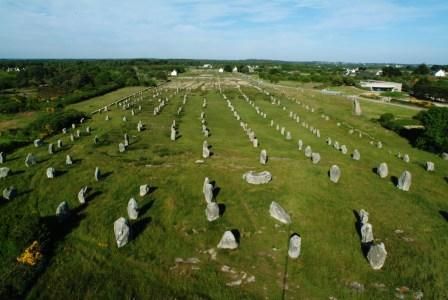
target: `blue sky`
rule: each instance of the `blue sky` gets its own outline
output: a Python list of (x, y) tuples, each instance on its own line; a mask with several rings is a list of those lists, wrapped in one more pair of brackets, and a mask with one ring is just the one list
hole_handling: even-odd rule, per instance
[(440, 0), (274, 0), (267, 1), (251, 0), (70, 0), (0, 0), (0, 58), (132, 58), (136, 57), (175, 58), (244, 59), (248, 58), (308, 61), (382, 62), (448, 64), (448, 0)]

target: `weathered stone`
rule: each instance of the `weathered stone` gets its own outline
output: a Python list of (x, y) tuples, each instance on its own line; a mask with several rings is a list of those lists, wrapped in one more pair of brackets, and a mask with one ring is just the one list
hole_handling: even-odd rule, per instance
[(63, 128), (62, 131), (63, 134), (66, 134), (67, 133), (67, 129), (65, 128)]
[(319, 153), (313, 152), (311, 155), (311, 159), (313, 164), (315, 164), (319, 163), (321, 158)]
[(339, 180), (341, 175), (341, 171), (339, 167), (336, 165), (332, 165), (329, 172), (330, 180), (335, 183), (337, 183)]
[(388, 167), (387, 163), (384, 162), (380, 164), (377, 169), (377, 174), (382, 178), (386, 178), (388, 175)]
[(203, 191), (206, 203), (211, 203), (213, 200), (213, 189), (214, 189), (213, 185), (209, 183), (205, 183), (203, 189)]
[(310, 158), (312, 154), (312, 150), (310, 146), (309, 145), (305, 147), (304, 153), (307, 158)]
[(360, 160), (360, 152), (356, 149), (355, 148), (352, 154), (352, 159), (354, 160), (358, 160), (356, 161)]
[(99, 140), (99, 139), (97, 135), (95, 135), (93, 140), (94, 142), (94, 144), (98, 144)]
[(51, 179), (55, 177), (55, 173), (56, 173), (55, 169), (51, 167), (49, 167), (48, 169), (47, 167), (46, 174), (47, 178)]
[(149, 193), (150, 189), (150, 185), (148, 184), (143, 184), (145, 185), (141, 185), (139, 189), (139, 194), (142, 198), (143, 197)]
[(95, 168), (94, 177), (96, 181), (99, 181), (101, 176), (101, 175), (99, 167), (97, 167)]
[(377, 148), (382, 149), (383, 145), (381, 141), (378, 141), (377, 144)]
[(448, 160), (448, 153), (444, 152), (442, 153), (441, 154), (441, 158), (444, 160)]
[(48, 152), (49, 154), (53, 154), (53, 145), (51, 142), (48, 146)]
[(128, 215), (130, 220), (136, 220), (138, 217), (138, 204), (134, 198), (131, 198), (128, 203), (127, 209)]
[(233, 231), (226, 231), (223, 235), (220, 241), (217, 246), (217, 248), (222, 249), (234, 249), (238, 248), (238, 243), (236, 239), (236, 238), (232, 232)]
[(36, 164), (37, 163), (36, 159), (34, 155), (30, 153), (28, 153), (25, 160), (25, 164), (28, 168), (29, 167)]
[(171, 127), (171, 132), (170, 137), (171, 141), (175, 141), (176, 139), (176, 131), (175, 127)]
[(1, 167), (0, 170), (0, 179), (5, 178), (7, 177), (10, 171), (10, 168), (6, 167)]
[(87, 185), (86, 187), (85, 185), (84, 187), (82, 187), (78, 194), (78, 199), (80, 203), (80, 204), (84, 204), (86, 201), (86, 197), (88, 189)]
[(260, 156), (260, 164), (265, 165), (267, 163), (268, 155), (267, 157), (267, 152), (264, 148), (262, 151), (261, 149)]
[(66, 165), (72, 165), (73, 163), (73, 162), (70, 155), (66, 155)]
[(298, 150), (301, 151), (303, 146), (303, 141), (300, 139), (299, 139), (297, 144), (298, 146)]
[(86, 127), (86, 133), (89, 134), (90, 134), (91, 130), (91, 128), (90, 127)]
[(294, 233), (290, 238), (289, 241), (288, 254), (290, 258), (295, 259), (299, 257), (300, 256), (301, 248), (301, 238), (298, 234)]
[(41, 139), (38, 139), (34, 140), (34, 145), (36, 148), (41, 146), (42, 144), (42, 140)]
[(64, 146), (63, 145), (62, 140), (58, 139), (60, 140), (57, 140), (57, 148), (60, 149)]
[(257, 138), (255, 137), (252, 141), (252, 143), (254, 148), (258, 148), (259, 144), (259, 142)]
[(251, 184), (265, 184), (271, 181), (272, 177), (272, 176), (268, 171), (258, 172), (250, 171), (243, 174), (243, 179), (247, 182)]
[(207, 203), (207, 206), (205, 210), (205, 213), (208, 221), (211, 222), (218, 219), (219, 217), (219, 206), (218, 204), (214, 202), (209, 202), (211, 203)]
[(289, 215), (277, 202), (273, 201), (272, 200), (269, 210), (270, 216), (284, 224), (289, 224), (291, 223), (291, 219)]
[(57, 219), (61, 222), (65, 221), (70, 215), (70, 210), (68, 205), (67, 202), (63, 201), (58, 206), (56, 210), (56, 215)]
[(210, 156), (210, 152), (208, 144), (208, 142), (206, 141), (203, 142), (202, 157), (204, 158), (208, 158)]
[(125, 147), (124, 143), (119, 143), (118, 148), (120, 153), (122, 153), (126, 151), (126, 147)]
[(75, 137), (79, 138), (80, 136), (80, 131), (78, 128), (76, 131)]
[(114, 232), (117, 245), (118, 248), (125, 246), (128, 242), (130, 235), (130, 228), (128, 222), (124, 217), (121, 217), (115, 221), (114, 224)]
[(75, 140), (75, 136), (72, 134), (70, 134), (70, 139), (73, 143)]
[(340, 150), (339, 142), (338, 141), (334, 141), (333, 145), (334, 149), (339, 150)]
[(404, 154), (403, 159), (404, 162), (409, 163), (410, 162), (410, 158), (408, 154)]
[(364, 223), (361, 227), (360, 231), (361, 235), (361, 242), (365, 244), (365, 243), (369, 243), (374, 241), (373, 235), (373, 231), (372, 226), (370, 223)]
[(348, 153), (348, 149), (347, 149), (346, 145), (341, 145), (340, 150), (344, 155)]
[(0, 164), (3, 164), (4, 163), (6, 159), (4, 153), (2, 152), (0, 152)]
[(14, 186), (10, 186), (4, 189), (2, 194), (3, 198), (7, 200), (11, 200), (17, 196), (17, 191), (15, 187)]
[(332, 141), (330, 137), (329, 136), (326, 140), (326, 142), (330, 147), (332, 145)]
[(369, 250), (367, 256), (367, 258), (371, 266), (374, 270), (378, 270), (382, 268), (385, 262), (387, 256), (387, 252), (383, 243), (379, 243), (381, 244), (372, 245)]
[(435, 171), (435, 164), (433, 162), (429, 161), (427, 161), (426, 164), (426, 170), (429, 171)]
[(363, 209), (362, 208), (359, 212), (359, 217), (361, 224), (365, 224), (368, 223), (369, 213)]
[(286, 140), (291, 140), (292, 138), (290, 131), (289, 130), (286, 134)]
[(407, 170), (403, 172), (399, 178), (398, 181), (397, 187), (401, 190), (405, 191), (409, 191), (411, 185), (412, 179), (411, 173)]

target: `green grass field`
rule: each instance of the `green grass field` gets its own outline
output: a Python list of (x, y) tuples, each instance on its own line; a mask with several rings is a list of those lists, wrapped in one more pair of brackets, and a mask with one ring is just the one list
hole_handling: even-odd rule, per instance
[[(30, 145), (10, 154), (6, 165), (16, 173), (0, 181), (1, 188), (14, 184), (21, 193), (17, 198), (0, 206), (1, 215), (33, 211), (43, 217), (53, 216), (59, 203), (65, 200), (78, 214), (76, 224), (66, 225), (67, 234), (59, 240), (47, 266), (25, 296), (30, 299), (327, 299), (332, 296), (338, 299), (394, 299), (398, 288), (407, 287), (406, 299), (412, 299), (413, 293), (422, 291), (425, 299), (448, 299), (448, 223), (442, 214), (448, 210), (448, 185), (446, 179), (448, 163), (435, 155), (412, 148), (404, 139), (383, 128), (373, 120), (383, 113), (390, 112), (401, 118), (408, 118), (415, 114), (415, 110), (360, 100), (364, 115), (357, 117), (351, 115), (351, 102), (342, 97), (324, 95), (310, 89), (266, 88), (283, 102), (280, 106), (272, 105), (268, 96), (245, 84), (240, 88), (268, 116), (265, 120), (245, 101), (238, 90), (229, 82), (221, 87), (241, 116), (256, 133), (261, 147), (254, 149), (217, 89), (199, 88), (188, 91), (188, 100), (181, 115), (175, 114), (186, 91), (175, 94), (169, 84), (161, 96), (172, 97), (160, 115), (153, 116), (152, 111), (158, 103), (150, 91), (145, 93), (142, 110), (132, 117), (130, 111), (114, 108), (108, 114), (112, 120), (105, 121), (105, 113), (93, 115), (82, 127), (92, 127), (91, 135), (84, 135), (73, 143), (63, 134), (52, 137), (47, 143), (62, 139), (66, 146), (55, 154), (48, 154), (46, 145), (37, 149)], [(383, 241), (389, 254), (384, 267), (378, 271), (372, 269), (361, 251), (354, 210), (368, 210), (376, 241)], [(113, 222), (122, 216), (127, 218), (127, 202), (134, 196), (141, 207), (139, 220), (130, 222), (135, 235), (126, 247), (117, 249), (113, 232)], [(225, 213), (217, 220), (209, 224), (206, 218), (202, 184), (207, 175), (220, 189), (215, 201), (225, 205)], [(76, 109), (89, 112), (143, 88), (137, 87), (125, 89), (70, 106)], [(217, 250), (216, 260), (205, 251), (215, 248), (225, 230), (238, 229), (242, 237), (238, 250)], [(214, 155), (203, 164), (194, 163), (201, 158), (203, 138), (201, 131), (200, 113), (205, 112), (211, 135), (207, 140)], [(271, 171), (273, 182), (259, 186), (248, 185), (241, 177), (248, 170)], [(293, 221), (290, 226), (280, 224), (268, 215), (271, 201), (276, 201), (288, 211)], [(301, 256), (296, 260), (287, 259), (288, 236), (294, 231), (302, 236)], [(327, 136), (347, 146), (350, 154), (355, 147), (361, 152), (361, 161), (355, 161), (324, 143)], [(412, 172), (413, 181), (410, 192), (399, 191), (393, 184), (392, 179), (405, 170)], [(314, 166), (296, 146), (299, 138), (322, 156), (320, 163)], [(320, 129), (320, 139), (288, 117), (290, 111), (295, 112), (311, 125)], [(78, 203), (77, 192), (87, 184), (95, 195), (84, 208)], [(341, 167), (342, 177), (338, 184), (331, 183), (326, 173), (333, 163)], [(23, 249), (3, 255), (0, 272), (4, 273)], [(270, 126), (271, 118), (291, 132), (293, 139), (289, 142)], [(383, 161), (389, 164), (389, 177), (381, 180), (372, 170)], [(35, 153), (40, 161), (36, 166), (25, 168), (24, 161), (27, 152)], [(125, 153), (118, 153), (118, 143), (122, 141), (124, 132), (130, 135), (130, 146)], [(146, 182), (155, 187), (149, 196), (138, 197), (138, 187)], [(242, 277), (244, 273), (256, 279), (231, 288), (225, 285)], [(170, 124), (176, 119), (180, 138), (174, 142), (170, 141)], [(45, 170), (50, 166), (61, 172), (55, 179), (46, 179)], [(267, 149), (269, 160), (266, 166), (259, 165), (260, 149)], [(93, 175), (96, 165), (108, 176), (97, 183)], [(201, 260), (196, 264), (176, 263), (175, 258), (193, 258)], [(406, 164), (395, 156), (398, 152), (410, 154), (411, 162)], [(316, 109), (313, 114), (289, 98), (290, 96)], [(425, 172), (424, 162), (435, 161), (436, 172)], [(348, 133), (351, 126), (365, 132), (362, 138)], [(371, 145), (368, 135), (384, 144), (383, 150)], [(365, 285), (361, 293), (349, 286), (355, 281)], [(68, 167), (64, 164), (67, 153), (73, 157), (75, 164)], [(145, 132), (136, 132), (139, 119), (147, 126)], [(93, 135), (99, 136), (100, 144), (93, 144)], [(233, 272), (222, 272), (222, 266), (229, 266)], [(322, 119), (321, 113), (330, 116), (329, 122)], [(204, 97), (209, 105), (202, 108)], [(129, 122), (121, 121), (125, 114)]]

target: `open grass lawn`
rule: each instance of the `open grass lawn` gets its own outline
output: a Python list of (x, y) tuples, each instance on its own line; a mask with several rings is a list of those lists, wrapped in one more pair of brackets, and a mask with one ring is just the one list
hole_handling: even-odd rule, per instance
[[(135, 114), (114, 107), (109, 113), (110, 121), (105, 120), (105, 113), (93, 115), (82, 127), (91, 126), (92, 132), (71, 143), (67, 135), (58, 135), (45, 142), (55, 143), (60, 138), (67, 146), (53, 155), (47, 154), (47, 146), (23, 148), (9, 155), (7, 164), (16, 173), (0, 181), (0, 188), (14, 184), (21, 193), (17, 198), (0, 206), (1, 215), (32, 210), (43, 217), (53, 216), (59, 203), (65, 200), (78, 214), (76, 223), (65, 224), (66, 234), (60, 239), (48, 265), (27, 294), (28, 299), (325, 299), (331, 296), (341, 299), (394, 299), (398, 288), (408, 287), (407, 300), (417, 291), (423, 292), (425, 299), (448, 299), (448, 220), (442, 216), (448, 209), (448, 163), (435, 155), (411, 148), (405, 140), (371, 120), (386, 112), (391, 112), (400, 117), (411, 117), (417, 111), (360, 100), (364, 115), (358, 118), (351, 115), (351, 102), (342, 97), (322, 95), (318, 91), (267, 88), (283, 104), (272, 105), (268, 96), (245, 84), (240, 89), (268, 116), (265, 120), (245, 101), (236, 87), (229, 83), (221, 88), (248, 126), (254, 130), (260, 142), (260, 148), (254, 148), (217, 89), (195, 89), (188, 91), (169, 89), (154, 98), (153, 91), (145, 92), (141, 111)], [(354, 212), (362, 208), (368, 211), (376, 240), (384, 242), (388, 253), (384, 267), (379, 272), (372, 269), (362, 252)], [(139, 219), (131, 222), (134, 237), (125, 247), (117, 249), (113, 232), (113, 222), (121, 216), (127, 217), (127, 202), (134, 196), (141, 207)], [(220, 188), (215, 201), (225, 205), (225, 213), (217, 220), (209, 224), (206, 218), (202, 184), (207, 175)], [(142, 88), (127, 88), (70, 107), (90, 112)], [(203, 138), (199, 114), (204, 110), (211, 135), (208, 139), (213, 155), (201, 165), (194, 162), (201, 158)], [(240, 247), (236, 251), (215, 249), (224, 231), (237, 229), (241, 235)], [(261, 186), (248, 185), (241, 176), (249, 170), (267, 170), (273, 174), (272, 182)], [(290, 226), (280, 224), (268, 215), (271, 201), (276, 201), (288, 211), (293, 221)], [(287, 259), (288, 238), (294, 231), (302, 236), (301, 256), (295, 260)], [(355, 147), (361, 152), (361, 161), (355, 161), (324, 143), (327, 136), (347, 146), (350, 154)], [(413, 181), (410, 192), (399, 191), (392, 182), (405, 170), (411, 171)], [(322, 156), (320, 163), (314, 166), (296, 146), (299, 138)], [(320, 139), (288, 117), (291, 110), (312, 126), (320, 128)], [(342, 177), (338, 184), (331, 183), (326, 173), (333, 163), (341, 167)], [(85, 207), (80, 207), (76, 194), (85, 185), (89, 185), (91, 198)], [(389, 177), (381, 180), (372, 170), (382, 162), (389, 164)], [(293, 139), (289, 142), (269, 124), (271, 119), (291, 132)], [(157, 117), (152, 113), (159, 97), (171, 97), (168, 104)], [(33, 152), (41, 162), (27, 169), (23, 162), (27, 152)], [(125, 153), (118, 153), (118, 143), (122, 142), (124, 132), (130, 135), (130, 146)], [(173, 120), (177, 121), (180, 138), (170, 142), (170, 126)], [(19, 251), (2, 258), (1, 273), (19, 255)], [(146, 183), (155, 187), (145, 198), (138, 195), (139, 186)], [(259, 165), (260, 149), (267, 149), (269, 160), (266, 166)], [(52, 166), (61, 174), (53, 179), (46, 179), (45, 169)], [(175, 263), (176, 258), (199, 258), (199, 264)], [(97, 165), (106, 176), (100, 182), (94, 181), (94, 170)], [(428, 160), (435, 161), (436, 172), (426, 172), (423, 165)], [(175, 114), (186, 92), (188, 100), (181, 115)], [(396, 157), (397, 152), (410, 154), (411, 162), (406, 163)], [(147, 126), (145, 132), (136, 132), (139, 119)], [(348, 132), (351, 126), (364, 132), (362, 137)], [(349, 286), (355, 281), (365, 286), (362, 292)], [(379, 149), (370, 144), (371, 140), (381, 140), (384, 147)], [(76, 161), (68, 167), (64, 163), (67, 153)], [(240, 286), (229, 287), (225, 284), (244, 278)], [(216, 258), (205, 252), (213, 248), (217, 253)], [(99, 144), (93, 144), (94, 134), (99, 137)], [(314, 113), (305, 109), (304, 104), (314, 108)], [(202, 108), (203, 98), (207, 98), (207, 108)], [(322, 119), (321, 114), (330, 116), (329, 122)], [(222, 271), (223, 266), (230, 266), (231, 272)], [(256, 282), (246, 282), (253, 275)], [(121, 121), (125, 115), (129, 122)]]

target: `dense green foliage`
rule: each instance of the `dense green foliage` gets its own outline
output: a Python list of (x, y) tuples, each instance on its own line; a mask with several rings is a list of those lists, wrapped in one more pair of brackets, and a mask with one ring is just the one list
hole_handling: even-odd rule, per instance
[(436, 101), (444, 102), (448, 102), (448, 80), (443, 79), (437, 80), (430, 80), (426, 77), (419, 79), (416, 83), (413, 88), (413, 95), (418, 98)]
[(448, 108), (430, 108), (429, 110), (420, 112), (416, 117), (422, 124), (425, 127), (421, 135), (417, 138), (416, 142), (416, 146), (420, 148), (434, 152), (448, 152)]

